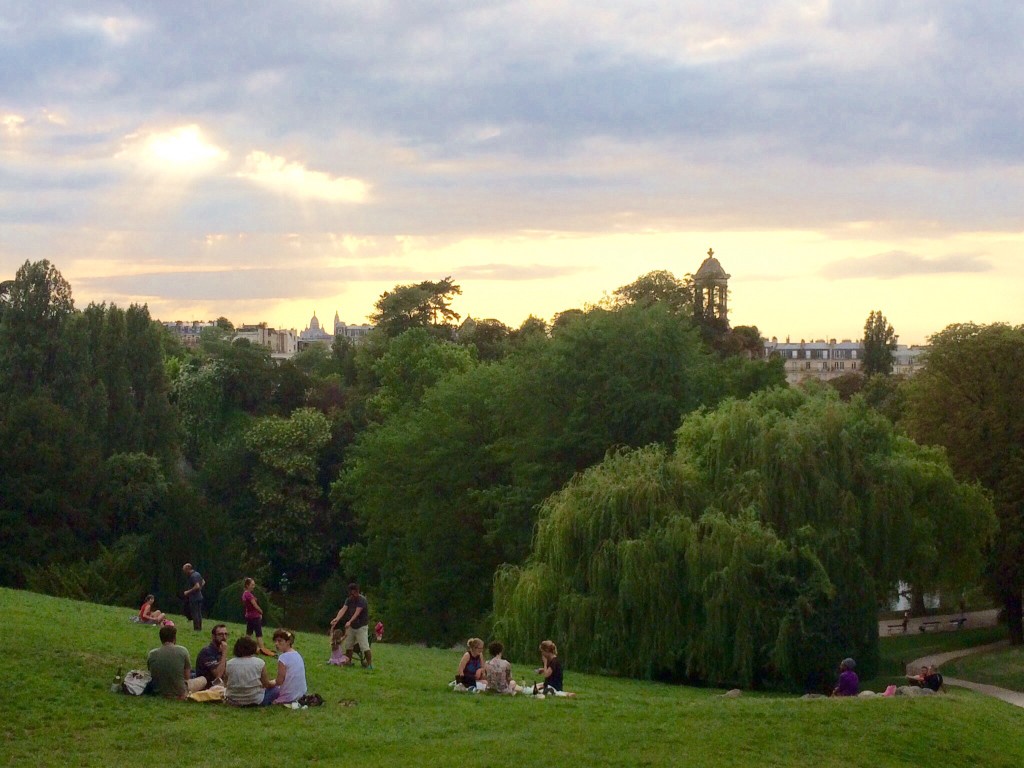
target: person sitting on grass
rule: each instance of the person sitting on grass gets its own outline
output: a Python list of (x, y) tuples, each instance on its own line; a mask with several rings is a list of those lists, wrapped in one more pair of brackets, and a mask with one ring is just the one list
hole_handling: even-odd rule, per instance
[(175, 627), (165, 625), (159, 629), (159, 635), (162, 645), (150, 651), (147, 658), (147, 666), (152, 678), (150, 692), (172, 699), (185, 699), (188, 693), (205, 689), (207, 682), (203, 676), (191, 678), (191, 662), (188, 650), (184, 647), (176, 644), (177, 631)]
[(943, 677), (938, 671), (937, 667), (933, 665), (923, 665), (918, 675), (908, 675), (907, 678), (910, 682), (923, 688), (927, 688), (935, 692), (939, 692), (942, 687), (944, 682)]
[(840, 664), (840, 672), (837, 683), (832, 693), (833, 696), (857, 696), (859, 691), (859, 680), (857, 675), (854, 671), (856, 664), (852, 658), (846, 658)]
[(470, 638), (467, 642), (467, 650), (460, 659), (455, 679), (455, 690), (475, 690), (477, 681), (484, 678), (483, 662), (482, 655), (484, 644), (480, 638)]
[(144, 623), (158, 625), (162, 625), (165, 620), (165, 614), (158, 610), (154, 610), (155, 598), (153, 594), (148, 594), (139, 610), (139, 622)]
[(299, 653), (292, 648), (296, 636), (292, 631), (285, 629), (277, 629), (273, 634), (273, 640), (278, 653), (277, 677), (270, 681), (272, 687), (266, 691), (265, 703), (284, 704), (291, 704), (306, 695), (307, 689), (304, 661)]
[(346, 637), (346, 631), (336, 628), (329, 632), (331, 639), (332, 654), (327, 663), (331, 665), (344, 666), (348, 665), (350, 661), (349, 657), (346, 653), (344, 648)]
[(227, 661), (225, 673), (225, 689), (224, 699), (226, 703), (236, 706), (257, 706), (265, 704), (266, 690), (271, 689), (273, 685), (267, 674), (265, 661), (257, 656), (258, 645), (251, 636), (242, 636), (235, 642), (233, 651), (234, 657)]
[(502, 657), (504, 648), (502, 643), (497, 640), (489, 644), (488, 649), (492, 657), (484, 666), (484, 676), (487, 681), (487, 691), (503, 694), (515, 695), (517, 691), (516, 682), (512, 679), (511, 664)]
[(539, 649), (541, 654), (542, 666), (536, 669), (536, 673), (543, 676), (544, 681), (523, 692), (528, 694), (541, 696), (548, 695), (574, 697), (575, 693), (563, 691), (563, 669), (557, 654), (557, 647), (553, 641), (546, 640), (540, 643)]
[(223, 623), (217, 623), (211, 631), (211, 642), (197, 653), (197, 675), (206, 680), (205, 688), (211, 687), (222, 680), (226, 668), (229, 631)]

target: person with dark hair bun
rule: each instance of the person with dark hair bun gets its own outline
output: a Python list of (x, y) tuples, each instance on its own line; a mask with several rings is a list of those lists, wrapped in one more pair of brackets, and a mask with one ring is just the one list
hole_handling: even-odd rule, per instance
[(262, 659), (256, 656), (258, 645), (251, 636), (240, 636), (233, 646), (234, 657), (227, 661), (224, 675), (226, 688), (224, 697), (226, 703), (236, 706), (257, 706), (268, 703), (266, 694), (273, 686), (272, 681), (267, 677), (266, 664)]
[(291, 704), (307, 694), (307, 688), (304, 661), (300, 654), (292, 648), (296, 635), (290, 630), (280, 628), (273, 633), (273, 640), (278, 653), (278, 666), (277, 677), (270, 681), (273, 687), (267, 691), (265, 702), (279, 704)]

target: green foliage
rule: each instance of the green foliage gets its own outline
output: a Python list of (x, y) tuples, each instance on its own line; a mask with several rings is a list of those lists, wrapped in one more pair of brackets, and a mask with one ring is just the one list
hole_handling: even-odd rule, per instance
[(892, 371), (893, 363), (893, 354), (897, 346), (897, 336), (892, 326), (880, 311), (871, 311), (865, 323), (863, 342), (863, 351), (864, 355), (863, 368), (865, 376), (870, 377), (875, 374), (889, 375)]
[(370, 410), (379, 418), (416, 404), (422, 397), (424, 392), (445, 377), (465, 372), (475, 364), (473, 356), (466, 347), (438, 339), (422, 328), (413, 328), (392, 339), (386, 351), (374, 364), (374, 371), (379, 387), (369, 402)]
[(781, 381), (781, 370), (742, 360), (724, 362), (707, 352), (694, 328), (657, 303), (645, 307), (629, 306), (617, 311), (595, 309), (560, 327), (551, 337), (537, 333), (502, 360), (441, 378), (419, 396), (418, 401), (362, 433), (349, 452), (345, 472), (332, 494), (336, 505), (350, 507), (363, 535), (363, 544), (345, 551), (342, 566), (374, 586), (381, 608), (401, 636), (448, 644), (478, 626), (491, 606), (490, 576), (501, 563), (521, 563), (528, 551), (538, 503), (581, 470), (600, 460), (610, 448), (670, 441), (682, 414), (731, 394), (746, 394), (748, 386)]
[(116, 537), (135, 531), (150, 529), (152, 517), (168, 490), (169, 486), (160, 464), (155, 458), (142, 453), (113, 454), (105, 461), (102, 483), (99, 490), (99, 502), (108, 526)]
[[(244, 609), (241, 597), (245, 589), (243, 583), (247, 577), (243, 577), (220, 590), (209, 612), (210, 617), (220, 621), (227, 621), (245, 624)], [(279, 626), (281, 619), (279, 608), (271, 600), (270, 595), (258, 582), (252, 591), (260, 607), (263, 611), (263, 624), (264, 628)]]
[(934, 581), (969, 577), (993, 529), (991, 506), (975, 486), (956, 483), (940, 452), (920, 447), (894, 433), (891, 424), (862, 404), (846, 405), (822, 391), (773, 390), (688, 416), (679, 430), (674, 454), (658, 446), (612, 454), (544, 502), (530, 559), (525, 566), (500, 569), (494, 582), (494, 627), (515, 655), (526, 655), (541, 637), (551, 637), (571, 648), (574, 667), (646, 678), (692, 679), (713, 684), (814, 690), (830, 685), (837, 660), (854, 655), (859, 671), (870, 678), (878, 664), (876, 608), (891, 583), (923, 573)]
[(102, 604), (138, 607), (146, 594), (146, 584), (140, 575), (144, 570), (140, 567), (146, 554), (149, 543), (146, 536), (128, 535), (120, 539), (111, 547), (100, 546), (96, 556), (69, 563), (43, 565), (35, 567), (28, 567), (26, 571), (26, 585), (31, 590), (49, 595)]
[(375, 304), (375, 311), (369, 319), (387, 338), (395, 338), (411, 328), (422, 328), (429, 329), (442, 338), (448, 338), (459, 315), (450, 308), (452, 298), (463, 293), (450, 276), (437, 281), (424, 281), (417, 284), (397, 286), (392, 291), (383, 293)]
[(692, 277), (688, 275), (682, 281), (666, 270), (656, 270), (643, 275), (630, 284), (620, 287), (613, 292), (611, 303), (613, 307), (637, 306), (646, 307), (661, 303), (672, 314), (681, 318), (690, 318), (693, 314), (693, 284)]
[(326, 416), (313, 409), (305, 408), (294, 411), (288, 419), (272, 416), (257, 420), (244, 436), (246, 448), (255, 456), (257, 463), (248, 484), (257, 504), (255, 519), (249, 520), (248, 533), (257, 551), (272, 563), (277, 573), (286, 568), (307, 568), (320, 563), (325, 555), (330, 525), (317, 477), (319, 453), (330, 440), (330, 426)]
[(1022, 593), (1024, 586), (1024, 410), (1021, 406), (1021, 383), (1024, 379), (1024, 326), (963, 324), (951, 326), (931, 337), (924, 367), (908, 384), (907, 429), (919, 441), (942, 445), (959, 475), (980, 482), (992, 495), (999, 522), (999, 533), (989, 554), (987, 576), (993, 592), (1003, 604), (1010, 623), (1011, 637), (1016, 644), (1024, 643), (1024, 628), (1021, 623)]
[(48, 260), (37, 262), (26, 262), (18, 269), (13, 281), (6, 283), (6, 293), (0, 320), (0, 397), (28, 394), (40, 394), (41, 389), (50, 388), (60, 374), (61, 362), (60, 355), (61, 337), (64, 324), (75, 310), (70, 285)]

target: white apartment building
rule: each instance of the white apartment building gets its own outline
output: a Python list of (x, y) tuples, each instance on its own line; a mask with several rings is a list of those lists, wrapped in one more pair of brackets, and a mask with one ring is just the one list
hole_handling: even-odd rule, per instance
[[(863, 373), (863, 342), (846, 339), (840, 341), (819, 339), (811, 341), (789, 342), (780, 342), (774, 337), (769, 341), (765, 341), (765, 356), (768, 360), (777, 357), (782, 358), (787, 382), (793, 385), (810, 378), (825, 381), (851, 373)], [(921, 356), (928, 348), (924, 346), (897, 345), (897, 349), (893, 352), (893, 374), (912, 375), (920, 368), (922, 361)]]

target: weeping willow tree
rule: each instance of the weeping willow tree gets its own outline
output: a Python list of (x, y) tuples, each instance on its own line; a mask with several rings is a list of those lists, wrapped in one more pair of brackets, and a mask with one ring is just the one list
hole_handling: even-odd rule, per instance
[(572, 667), (624, 675), (765, 688), (818, 689), (827, 684), (839, 659), (854, 655), (863, 674), (871, 676), (878, 665), (876, 609), (894, 582), (924, 573), (950, 582), (971, 577), (994, 527), (992, 508), (979, 487), (957, 483), (941, 453), (899, 436), (888, 421), (858, 401), (846, 405), (826, 391), (775, 390), (690, 416), (680, 427), (674, 452), (657, 446), (613, 453), (543, 503), (530, 558), (522, 567), (505, 566), (496, 573), (494, 586), (495, 632), (517, 657), (532, 657), (540, 638), (555, 638)]

